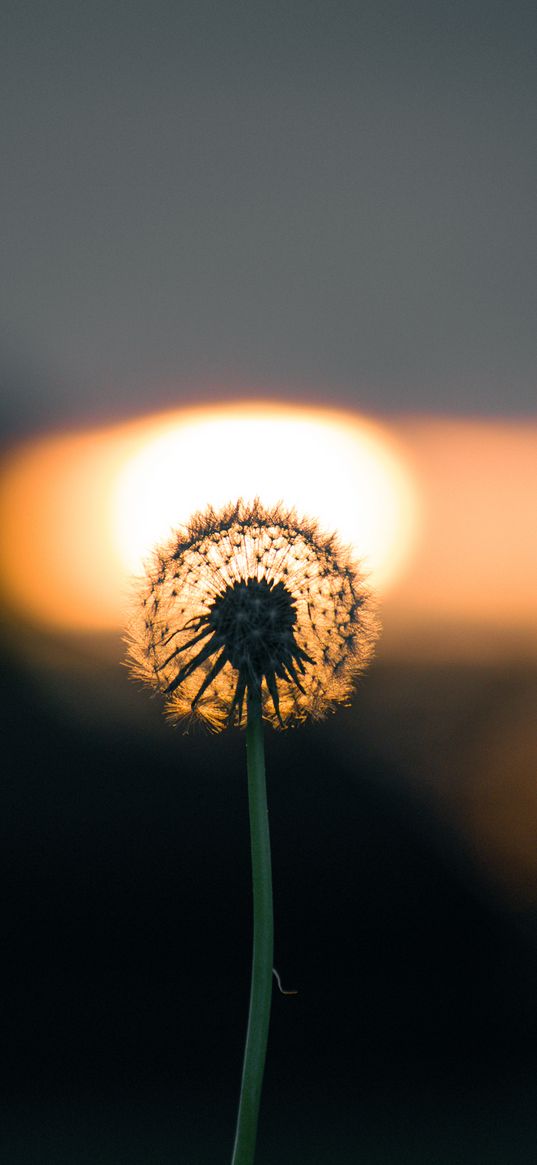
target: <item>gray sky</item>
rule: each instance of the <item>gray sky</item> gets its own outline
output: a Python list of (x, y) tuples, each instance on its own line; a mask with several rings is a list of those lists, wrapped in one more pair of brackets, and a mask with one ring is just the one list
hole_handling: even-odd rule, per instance
[(7, 431), (130, 414), (191, 398), (268, 392), (316, 401), (351, 402), (367, 411), (527, 415), (536, 405), (537, 10), (534, 3), (460, 2), (226, 2), (4, 0), (0, 42), (2, 173), (0, 200), (2, 377)]

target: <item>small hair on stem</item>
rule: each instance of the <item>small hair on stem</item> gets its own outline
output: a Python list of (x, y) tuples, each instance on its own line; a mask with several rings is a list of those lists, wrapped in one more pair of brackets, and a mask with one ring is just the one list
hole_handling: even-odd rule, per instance
[(277, 982), (278, 988), (281, 994), (286, 996), (297, 995), (299, 991), (295, 990), (285, 990), (282, 986), (281, 979), (279, 973), (273, 966), (272, 970)]

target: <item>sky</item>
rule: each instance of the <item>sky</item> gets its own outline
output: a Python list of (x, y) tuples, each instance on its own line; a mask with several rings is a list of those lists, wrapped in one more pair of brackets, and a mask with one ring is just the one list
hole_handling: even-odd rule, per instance
[(533, 3), (451, 2), (220, 3), (135, 0), (131, 2), (5, 0), (0, 32), (2, 300), (0, 308), (2, 427), (8, 437), (60, 425), (121, 418), (186, 401), (259, 396), (343, 404), (374, 414), (417, 413), (524, 417), (535, 413), (537, 246), (534, 218), (536, 199), (537, 14)]

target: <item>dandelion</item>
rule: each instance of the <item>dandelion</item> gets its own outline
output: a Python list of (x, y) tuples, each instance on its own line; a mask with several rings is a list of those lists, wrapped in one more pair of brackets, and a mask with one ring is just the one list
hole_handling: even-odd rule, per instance
[(217, 513), (212, 508), (194, 516), (187, 527), (155, 552), (144, 581), (130, 629), (130, 660), (133, 674), (163, 694), (169, 716), (176, 720), (199, 719), (215, 730), (243, 722), (246, 693), (259, 689), (263, 718), (281, 729), (310, 717), (318, 719), (351, 697), (356, 678), (370, 660), (377, 628), (370, 596), (350, 553), (340, 545), (335, 535), (323, 535), (314, 523), (278, 506), (266, 510), (257, 500), (251, 507), (240, 501)]
[(350, 700), (357, 677), (371, 659), (378, 627), (370, 594), (356, 562), (334, 534), (322, 534), (315, 523), (279, 505), (267, 509), (257, 500), (249, 506), (241, 500), (217, 512), (211, 508), (198, 514), (165, 545), (156, 549), (138, 590), (128, 636), (131, 673), (162, 695), (169, 718), (188, 724), (199, 720), (215, 732), (229, 726), (246, 727), (254, 924), (251, 995), (238, 1117), (232, 1165), (253, 1164), (272, 995), (273, 925), (271, 866), (262, 727), (263, 719), (277, 729), (295, 725), (310, 717), (318, 719)]

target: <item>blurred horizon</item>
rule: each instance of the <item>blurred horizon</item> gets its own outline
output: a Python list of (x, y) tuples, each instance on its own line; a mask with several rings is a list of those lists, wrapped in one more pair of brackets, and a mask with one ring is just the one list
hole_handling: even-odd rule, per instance
[[(327, 529), (336, 529), (366, 562), (370, 545), (381, 573), (379, 594), (385, 616), (385, 637), (380, 649), (396, 655), (493, 658), (503, 655), (531, 659), (537, 655), (537, 546), (531, 536), (537, 481), (537, 426), (515, 420), (415, 417), (365, 417), (349, 410), (232, 399), (222, 404), (131, 417), (126, 423), (62, 431), (12, 444), (0, 465), (0, 520), (3, 548), (0, 583), (6, 605), (16, 616), (74, 630), (114, 631), (124, 623), (130, 575), (140, 569), (144, 553), (198, 508), (260, 493), (267, 503), (282, 500), (319, 519)], [(281, 444), (280, 471), (274, 475), (271, 459), (261, 466), (257, 450), (268, 440)], [(207, 473), (199, 476), (191, 459), (207, 457)], [(352, 511), (365, 510), (353, 534)], [(39, 573), (32, 567), (38, 554)], [(323, 465), (322, 480), (315, 466)]]

